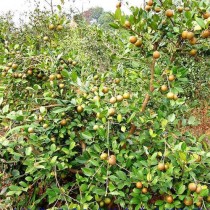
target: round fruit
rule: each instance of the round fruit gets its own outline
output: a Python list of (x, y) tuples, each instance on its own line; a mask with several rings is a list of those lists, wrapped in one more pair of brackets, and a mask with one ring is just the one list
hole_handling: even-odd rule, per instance
[(178, 99), (178, 97), (175, 93), (173, 99), (176, 100)]
[(76, 66), (77, 62), (75, 61), (73, 61), (72, 64), (74, 66)]
[(94, 96), (93, 101), (95, 101), (95, 102), (100, 100), (100, 97), (98, 96)]
[(153, 52), (153, 58), (158, 59), (160, 57), (160, 53), (158, 51), (154, 51), (156, 52)]
[(46, 129), (48, 126), (48, 124), (43, 124), (43, 128)]
[(196, 49), (192, 49), (190, 52), (190, 55), (195, 56), (197, 54), (197, 50)]
[(202, 206), (202, 202), (200, 201), (199, 200), (196, 204), (196, 206), (201, 207)]
[(136, 185), (137, 188), (139, 189), (143, 187), (143, 186), (142, 182), (137, 182)]
[(77, 111), (78, 113), (82, 113), (83, 112), (83, 108), (80, 104), (78, 107), (77, 105)]
[(150, 11), (152, 7), (148, 5), (146, 5), (145, 8), (146, 11)]
[(62, 25), (58, 25), (56, 29), (58, 30), (62, 30), (63, 28), (63, 26)]
[(7, 64), (8, 67), (12, 67), (12, 62), (11, 62)]
[(99, 203), (100, 207), (103, 207), (104, 206), (104, 202), (102, 201)]
[(173, 203), (173, 197), (171, 195), (167, 195), (165, 198), (166, 202), (169, 203)]
[(123, 100), (123, 96), (121, 95), (117, 95), (116, 99), (117, 99), (118, 102), (121, 102)]
[(157, 167), (158, 169), (158, 170), (162, 171), (165, 170), (165, 164), (163, 163), (159, 163)]
[(127, 19), (124, 24), (124, 25), (126, 28), (130, 28), (131, 26), (131, 24)]
[(192, 32), (188, 32), (187, 35), (187, 39), (191, 40), (194, 36), (194, 33)]
[(187, 39), (188, 31), (183, 31), (182, 33), (182, 37), (183, 39)]
[(174, 99), (174, 94), (172, 92), (168, 92), (167, 94), (167, 98), (170, 99)]
[(57, 79), (62, 79), (62, 75), (60, 74), (58, 74), (56, 75)]
[(29, 127), (28, 130), (29, 133), (33, 133), (34, 131), (35, 130), (31, 127)]
[(161, 91), (167, 91), (168, 89), (167, 85), (162, 85), (161, 87)]
[(43, 121), (43, 117), (41, 116), (39, 116), (38, 119), (38, 121), (41, 121), (39, 122)]
[(193, 203), (193, 199), (189, 197), (190, 198), (185, 198), (184, 200), (184, 204), (187, 206), (191, 206)]
[(195, 162), (200, 162), (201, 160), (201, 156), (196, 154), (193, 154), (194, 159), (195, 157)]
[(14, 64), (16, 63), (12, 64), (12, 69), (17, 69), (18, 68), (18, 64)]
[(121, 7), (121, 2), (117, 2), (116, 7), (119, 8)]
[(210, 12), (207, 12), (203, 14), (203, 18), (206, 19), (208, 19), (210, 16)]
[(129, 99), (130, 98), (130, 94), (128, 93), (124, 93), (123, 96), (124, 99)]
[(142, 190), (142, 193), (145, 194), (148, 192), (148, 189), (144, 187)]
[(104, 201), (104, 203), (108, 205), (109, 204), (111, 203), (111, 199), (109, 198), (105, 198)]
[(114, 81), (115, 84), (119, 84), (120, 83), (120, 79), (118, 78), (117, 77)]
[(183, 12), (184, 8), (182, 7), (178, 7), (178, 12), (181, 12), (179, 13)]
[(60, 124), (63, 126), (65, 126), (67, 124), (67, 120), (66, 119), (62, 119), (64, 120), (61, 120)]
[(94, 76), (94, 80), (97, 80), (99, 77), (100, 76), (96, 75)]
[(99, 113), (97, 113), (96, 116), (99, 120), (101, 118), (101, 114)]
[(51, 81), (55, 79), (56, 76), (52, 74), (49, 76), (49, 78)]
[(53, 24), (51, 24), (47, 27), (51, 30), (53, 30), (55, 28)]
[(108, 87), (103, 87), (102, 92), (105, 93), (103, 94), (108, 93), (109, 89)]
[(174, 11), (170, 9), (168, 9), (167, 11), (166, 9), (165, 15), (168, 17), (172, 17), (174, 15)]
[(93, 128), (93, 130), (98, 130), (99, 126), (98, 125), (94, 125)]
[(210, 204), (210, 194), (207, 198), (207, 202), (209, 202)]
[(48, 36), (46, 36), (42, 39), (45, 41), (48, 41), (49, 40)]
[(108, 163), (111, 165), (116, 165), (116, 156), (115, 155), (111, 155), (108, 159)]
[(159, 7), (155, 7), (154, 11), (155, 9), (155, 12), (159, 13), (161, 10), (161, 8)]
[(63, 89), (65, 85), (62, 83), (60, 85), (59, 83), (59, 88)]
[(194, 36), (190, 41), (189, 39), (190, 44), (192, 45), (196, 44), (197, 40)]
[(208, 38), (210, 35), (210, 30), (206, 30), (202, 32), (201, 35), (202, 38)]
[(130, 43), (132, 43), (133, 44), (137, 42), (137, 37), (135, 36), (131, 36), (129, 39)]
[(116, 102), (116, 98), (114, 97), (113, 96), (110, 100), (110, 103), (114, 104)]
[(199, 194), (200, 193), (202, 189), (201, 185), (198, 185), (196, 189), (196, 193)]
[(188, 188), (191, 192), (192, 192), (196, 191), (197, 187), (196, 183), (189, 183)]
[(100, 155), (100, 159), (103, 160), (107, 160), (108, 156), (108, 154), (107, 153), (103, 153)]
[(175, 77), (174, 75), (169, 75), (168, 80), (170, 81), (174, 81)]
[(152, 6), (153, 4), (153, 0), (148, 0), (147, 3), (147, 5)]
[(110, 108), (108, 111), (109, 116), (113, 116), (116, 112), (117, 111), (113, 108)]
[(140, 47), (142, 45), (142, 41), (143, 40), (139, 39), (135, 42), (135, 46), (138, 47)]

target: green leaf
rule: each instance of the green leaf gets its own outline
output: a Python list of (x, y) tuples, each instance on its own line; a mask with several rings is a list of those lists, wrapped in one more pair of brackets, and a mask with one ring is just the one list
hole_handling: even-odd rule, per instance
[(127, 179), (127, 175), (123, 172), (121, 171), (117, 171), (116, 174), (117, 174), (119, 179), (126, 180)]
[(56, 151), (56, 145), (54, 144), (53, 143), (50, 147), (50, 149), (52, 152)]
[(71, 74), (72, 81), (75, 82), (77, 81), (77, 76), (78, 78), (77, 73), (77, 72), (73, 70)]
[(115, 23), (111, 23), (109, 24), (112, 28), (119, 29), (119, 25)]
[(172, 114), (168, 116), (168, 120), (169, 122), (173, 122), (175, 119), (175, 114)]
[(197, 119), (193, 116), (190, 116), (189, 120), (188, 121), (189, 126), (190, 125), (194, 125), (196, 120)]
[(203, 19), (195, 17), (195, 19), (198, 24), (201, 28), (205, 28), (205, 23)]
[(86, 176), (92, 176), (94, 174), (94, 170), (89, 168), (82, 168), (82, 170)]
[(180, 195), (184, 193), (182, 192), (184, 192), (186, 188), (185, 185), (181, 185), (178, 190), (177, 193), (178, 194)]
[(66, 78), (70, 78), (70, 73), (66, 70), (62, 70), (61, 73), (62, 76)]
[(86, 132), (81, 133), (81, 135), (84, 139), (89, 140), (93, 138), (92, 134), (88, 131), (84, 131)]
[(29, 156), (30, 155), (32, 151), (32, 147), (27, 147), (29, 148), (26, 148), (25, 152), (26, 156)]

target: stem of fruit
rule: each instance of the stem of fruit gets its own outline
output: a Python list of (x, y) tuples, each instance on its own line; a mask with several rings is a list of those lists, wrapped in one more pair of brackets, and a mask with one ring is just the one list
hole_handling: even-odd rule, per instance
[[(153, 87), (154, 77), (154, 70), (156, 61), (154, 57), (153, 60), (151, 67), (151, 72), (150, 87), (149, 87), (151, 94), (154, 90), (154, 85)], [(144, 112), (149, 101), (150, 97), (150, 95), (148, 94), (146, 94), (144, 101), (142, 105), (141, 112)]]

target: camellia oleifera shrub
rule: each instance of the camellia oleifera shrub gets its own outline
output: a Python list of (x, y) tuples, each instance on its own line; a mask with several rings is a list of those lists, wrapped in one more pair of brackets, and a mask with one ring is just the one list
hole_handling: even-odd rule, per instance
[(193, 125), (194, 118), (185, 119), (185, 115), (190, 107), (190, 98), (185, 89), (191, 85), (191, 72), (200, 66), (203, 71), (208, 71), (207, 60), (209, 37), (209, 1), (189, 1), (149, 0), (145, 8), (131, 7), (131, 16), (126, 16), (121, 11), (122, 4), (118, 2), (114, 17), (116, 21), (110, 24), (114, 31), (105, 32), (97, 27), (81, 25), (74, 29), (68, 28), (68, 20), (61, 14), (50, 15), (36, 12), (32, 23), (20, 29), (5, 29), (2, 39), (5, 41), (0, 45), (2, 52), (0, 57), (1, 65), (1, 124), (4, 132), (0, 139), (1, 159), (0, 207), (4, 209), (11, 207), (36, 209), (40, 207), (51, 209), (109, 209), (113, 208), (122, 209), (179, 209), (210, 208), (209, 186), (210, 180), (210, 151), (202, 137), (198, 139), (187, 133), (181, 133), (178, 128), (180, 123)]

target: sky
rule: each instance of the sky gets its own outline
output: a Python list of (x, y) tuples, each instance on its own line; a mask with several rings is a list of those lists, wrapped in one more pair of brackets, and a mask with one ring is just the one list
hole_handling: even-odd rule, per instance
[[(0, 14), (7, 13), (5, 12), (12, 11), (14, 14), (14, 19), (16, 23), (23, 12), (34, 10), (33, 9), (35, 4), (35, 0), (0, 0)], [(113, 12), (116, 8), (116, 3), (119, 1), (115, 0), (64, 0), (66, 10), (71, 5), (76, 8), (80, 11), (84, 11), (91, 7), (99, 6), (104, 8), (104, 10)], [(123, 4), (122, 9), (126, 12), (130, 11), (129, 10), (127, 5), (126, 2), (129, 2), (129, 5), (136, 6), (140, 6), (143, 4), (143, 0), (122, 0)], [(49, 8), (49, 6), (46, 2), (46, 1), (50, 2), (51, 0), (39, 0), (41, 3), (42, 7), (47, 6), (45, 7)], [(54, 5), (60, 4), (61, 0), (52, 0), (53, 2)]]

